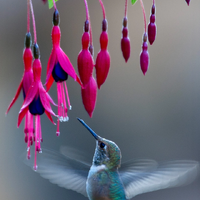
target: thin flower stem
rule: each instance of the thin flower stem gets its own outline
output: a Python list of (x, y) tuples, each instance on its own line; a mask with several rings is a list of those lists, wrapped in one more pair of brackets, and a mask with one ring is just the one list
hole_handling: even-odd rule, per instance
[(145, 34), (147, 31), (146, 18), (146, 16), (143, 2), (144, 1), (140, 0), (141, 5), (144, 19), (144, 26)]
[(89, 20), (89, 12), (88, 7), (87, 0), (84, 0), (86, 12), (86, 20)]
[(32, 0), (30, 0), (30, 5), (32, 17), (33, 24), (34, 38), (34, 42), (36, 45), (37, 41), (36, 29), (35, 20), (34, 13), (33, 9)]
[(27, 0), (27, 33), (30, 32), (30, 0)]
[(56, 5), (55, 0), (53, 0), (54, 9), (57, 10), (57, 9)]
[(127, 17), (127, 12), (128, 4), (128, 0), (125, 0), (125, 12), (124, 17)]
[(89, 27), (90, 33), (90, 46), (93, 46), (92, 31), (91, 24), (90, 17), (89, 15), (89, 25), (90, 29)]
[[(103, 19), (106, 19), (105, 9), (103, 4), (102, 0), (99, 0), (100, 4), (102, 8), (103, 15)], [(126, 1), (127, 1), (128, 0), (126, 0)]]
[(153, 0), (153, 5), (155, 5), (155, 0)]

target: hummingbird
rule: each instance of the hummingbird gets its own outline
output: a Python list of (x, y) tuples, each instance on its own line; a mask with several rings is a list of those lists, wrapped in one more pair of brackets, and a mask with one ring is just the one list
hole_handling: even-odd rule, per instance
[[(193, 182), (199, 173), (199, 162), (190, 160), (179, 160), (163, 162), (159, 163), (150, 159), (145, 159), (131, 160), (121, 164), (121, 159), (122, 157), (120, 149), (113, 141), (103, 138), (98, 135), (81, 119), (77, 118), (81, 124), (85, 126), (92, 135), (96, 141), (96, 149), (93, 158), (92, 165), (86, 162), (82, 153), (75, 149), (68, 147), (61, 147), (61, 153), (44, 149), (38, 162), (38, 166), (37, 171), (42, 177), (47, 179), (51, 182), (67, 189), (70, 189), (79, 193), (90, 199), (88, 200), (127, 200), (132, 198), (137, 195), (148, 192), (185, 185)], [(25, 161), (26, 165), (30, 165), (29, 161)]]

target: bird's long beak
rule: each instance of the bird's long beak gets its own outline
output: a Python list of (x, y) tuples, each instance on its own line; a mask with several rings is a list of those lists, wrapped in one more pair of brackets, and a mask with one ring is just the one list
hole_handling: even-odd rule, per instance
[(92, 135), (93, 135), (96, 140), (99, 140), (100, 139), (100, 135), (99, 137), (87, 124), (82, 120), (83, 119), (77, 118), (80, 123), (87, 128)]

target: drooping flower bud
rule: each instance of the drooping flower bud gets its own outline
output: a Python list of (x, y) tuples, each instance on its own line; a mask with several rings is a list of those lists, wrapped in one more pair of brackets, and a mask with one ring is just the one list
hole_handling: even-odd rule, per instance
[(156, 36), (156, 31), (155, 16), (155, 4), (153, 4), (152, 7), (151, 11), (150, 22), (148, 26), (148, 39), (151, 46), (155, 40)]
[(93, 112), (95, 107), (97, 96), (97, 84), (93, 76), (91, 76), (87, 84), (86, 84), (84, 88), (81, 88), (82, 101), (83, 101), (84, 106), (90, 117), (92, 117)]
[(127, 62), (130, 56), (130, 40), (128, 36), (128, 32), (127, 23), (128, 22), (126, 16), (123, 20), (123, 24), (122, 35), (121, 44), (121, 48), (123, 55), (123, 56), (125, 60), (125, 62)]
[(141, 69), (144, 75), (145, 75), (148, 69), (149, 65), (149, 59), (148, 46), (147, 39), (147, 35), (148, 34), (144, 33), (143, 40), (142, 50), (140, 56), (140, 63)]
[(95, 64), (96, 72), (96, 76), (98, 88), (100, 89), (101, 86), (105, 81), (107, 77), (109, 71), (110, 65), (110, 56), (108, 51), (107, 50), (108, 41), (107, 26), (107, 20), (104, 19), (102, 23), (102, 32), (100, 38), (100, 45), (101, 49), (98, 54), (96, 60), (96, 66)]
[(77, 62), (79, 75), (80, 75), (81, 82), (85, 85), (87, 84), (89, 80), (92, 75), (93, 68), (94, 66), (94, 62), (91, 54), (89, 50), (88, 51), (89, 43), (89, 38), (90, 40), (89, 31), (89, 22), (86, 22), (89, 20), (86, 20), (85, 25), (85, 31), (82, 36), (82, 49), (79, 54), (78, 57)]

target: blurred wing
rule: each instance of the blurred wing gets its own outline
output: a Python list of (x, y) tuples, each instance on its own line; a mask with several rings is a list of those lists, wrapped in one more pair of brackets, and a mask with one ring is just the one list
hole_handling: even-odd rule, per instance
[[(87, 197), (86, 188), (86, 183), (88, 172), (90, 168), (90, 166), (66, 156), (62, 155), (61, 154), (51, 150), (43, 149), (42, 148), (42, 153), (37, 156), (37, 162), (38, 168), (36, 172), (40, 174), (43, 178), (47, 179), (52, 183), (59, 185), (61, 187), (75, 191)], [(33, 164), (26, 159), (24, 162), (33, 169)]]
[(195, 179), (199, 173), (199, 162), (195, 161), (183, 160), (177, 161), (173, 161), (158, 163), (152, 160), (138, 160), (134, 161), (130, 161), (125, 163), (119, 171), (121, 179), (124, 185), (127, 200), (139, 194), (158, 190), (167, 188), (176, 187), (188, 184), (195, 180)]

